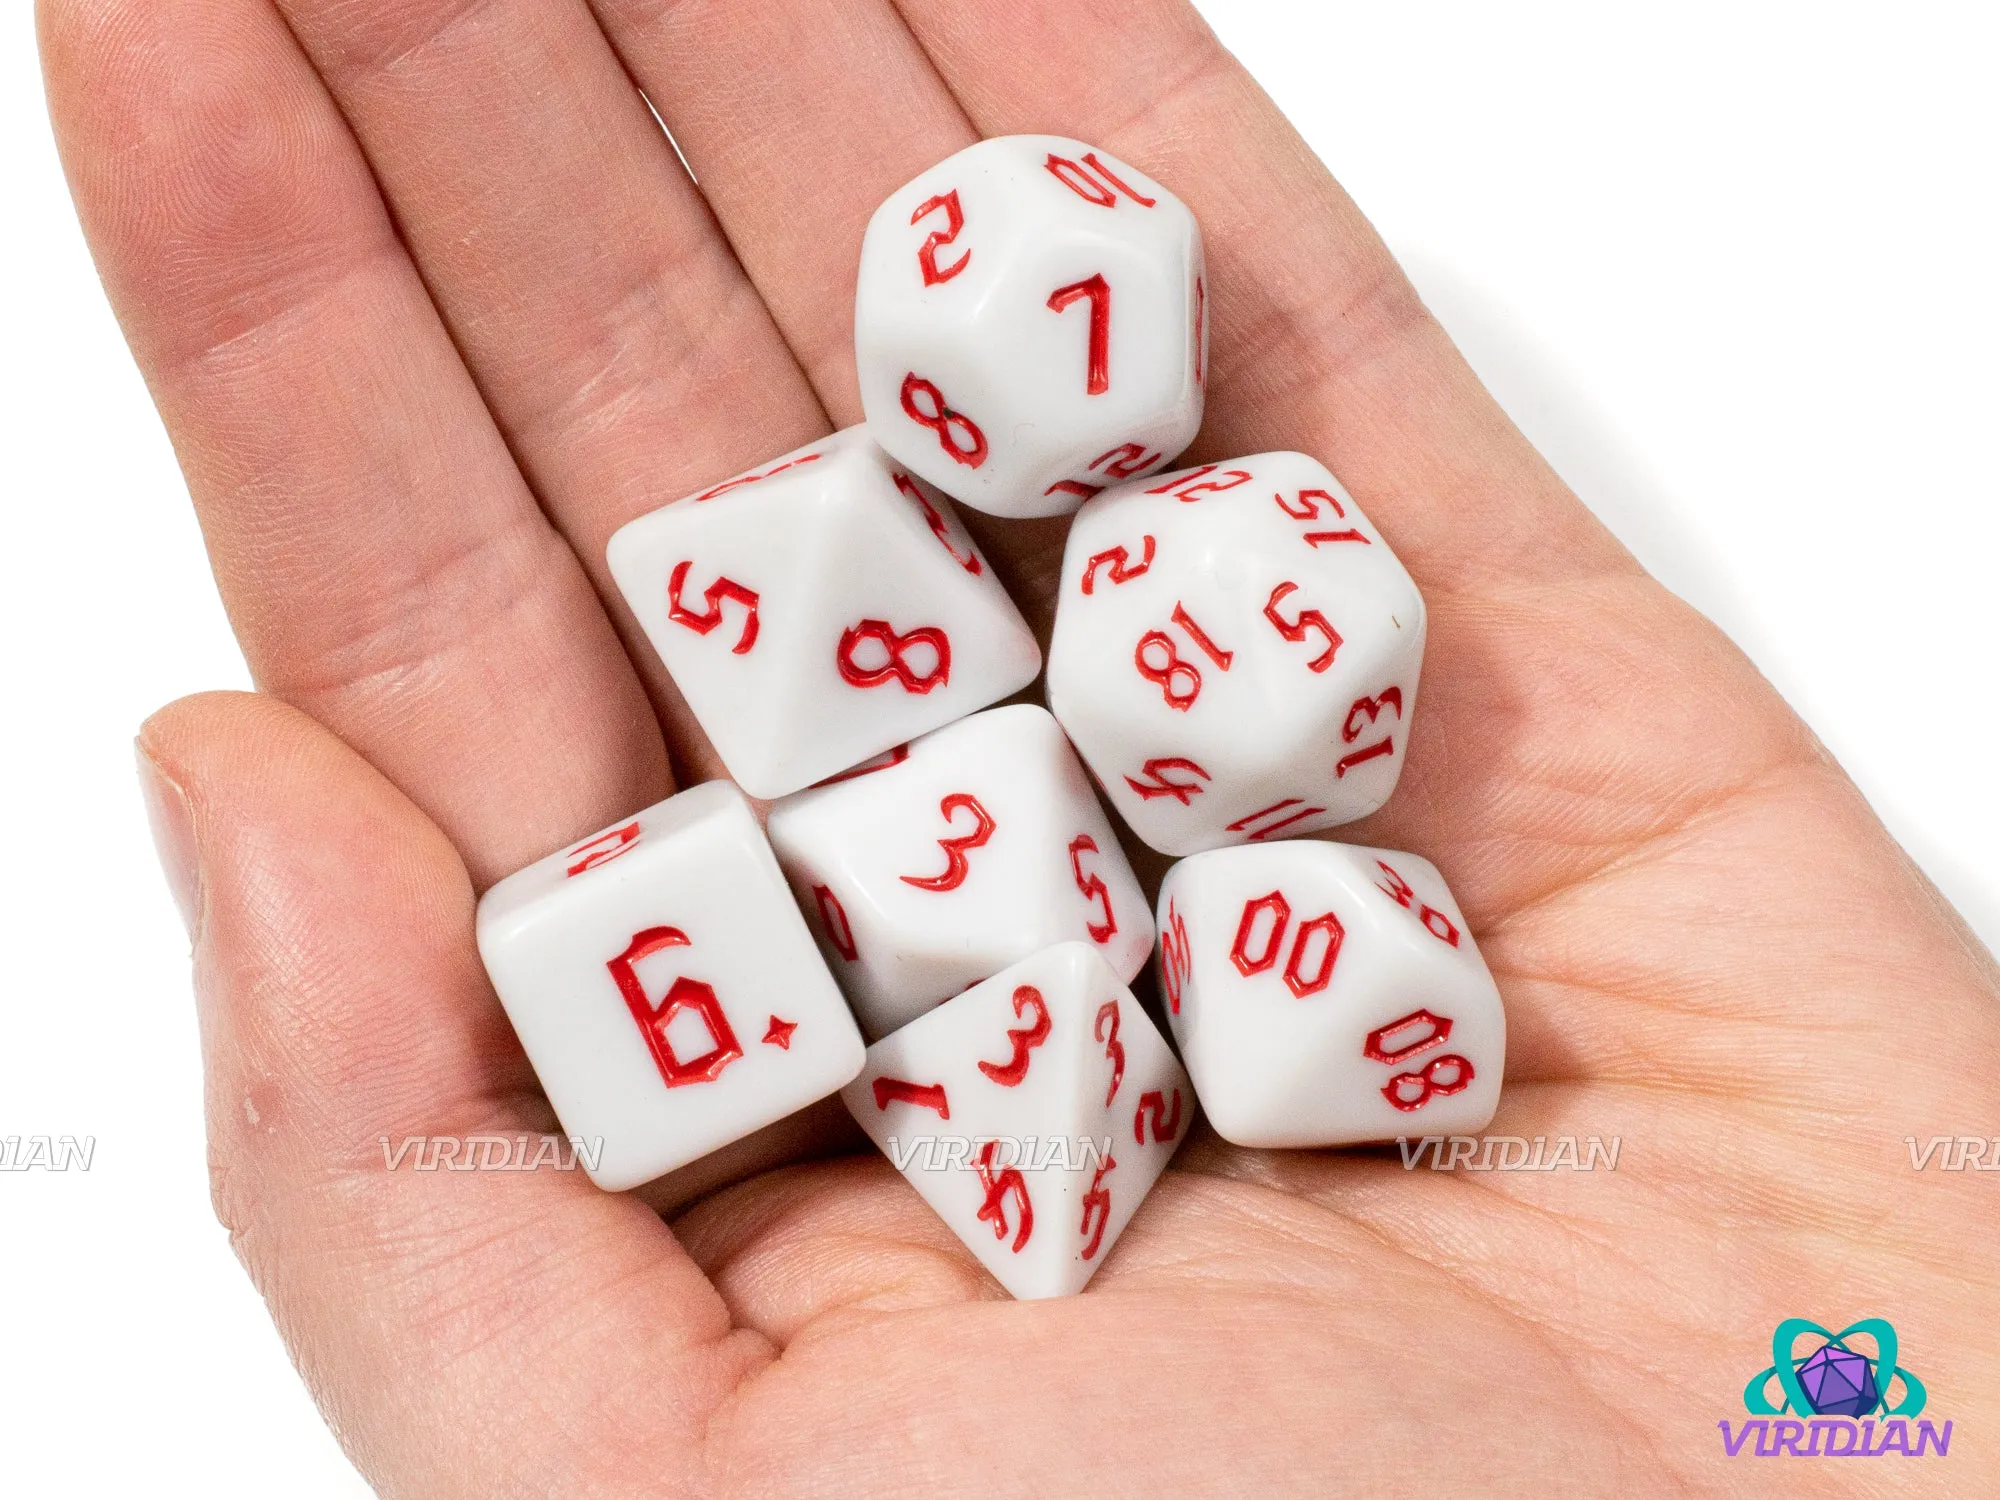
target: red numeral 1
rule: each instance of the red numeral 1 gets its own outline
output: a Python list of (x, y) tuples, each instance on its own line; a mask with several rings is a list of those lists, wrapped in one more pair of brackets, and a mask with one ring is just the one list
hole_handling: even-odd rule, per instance
[(891, 1102), (905, 1102), (935, 1111), (942, 1120), (950, 1120), (948, 1096), (942, 1084), (918, 1084), (899, 1079), (878, 1076), (871, 1085), (878, 1111), (885, 1112)]
[(1087, 924), (1086, 930), (1092, 939), (1100, 944), (1107, 943), (1118, 931), (1109, 891), (1100, 874), (1084, 872), (1081, 857), (1084, 852), (1099, 853), (1098, 845), (1092, 836), (1082, 833), (1070, 842), (1069, 851), (1075, 883), (1087, 902), (1100, 902), (1104, 920)]
[(1108, 392), (1109, 325), (1111, 312), (1111, 289), (1102, 274), (1094, 274), (1084, 281), (1057, 289), (1048, 298), (1048, 308), (1059, 313), (1076, 301), (1086, 299), (1090, 302), (1086, 391), (1090, 396)]
[(967, 250), (954, 262), (941, 269), (936, 258), (939, 248), (952, 243), (964, 227), (965, 221), (957, 190), (953, 190), (929, 199), (915, 211), (910, 222), (913, 226), (932, 213), (943, 208), (947, 217), (946, 229), (933, 231), (918, 251), (917, 255), (925, 286), (933, 286), (947, 282), (965, 270), (970, 261), (971, 251)]

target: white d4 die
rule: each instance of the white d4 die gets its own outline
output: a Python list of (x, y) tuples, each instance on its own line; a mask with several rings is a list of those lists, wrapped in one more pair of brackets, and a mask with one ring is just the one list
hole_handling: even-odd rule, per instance
[(855, 426), (633, 521), (610, 538), (607, 561), (622, 593), (733, 778), (755, 797), (780, 797), (1018, 691), (1037, 675), (1041, 654), (1026, 624), (944, 499), (902, 470)]
[(1194, 1098), (1186, 1076), (1151, 1019), (1089, 943), (1067, 943), (1043, 951), (949, 1001), (869, 1048), (862, 1074), (842, 1093), (847, 1107), (868, 1134), (1009, 1293), (1022, 1299), (1072, 1295), (1089, 1282), (1193, 1122)]
[(1303, 454), (1276, 451), (1124, 485), (1089, 500), (1069, 531), (1048, 665), (1048, 704), (1129, 825), (1150, 847), (1174, 855), (1312, 832), (1364, 817), (1389, 799), (1403, 764), (1425, 638), (1425, 608), (1416, 586), (1387, 544), (1325, 467)]
[(567, 1134), (597, 1150), (593, 1181), (610, 1191), (633, 1187), (707, 1154), (836, 1091), (854, 1076), (865, 1056), (861, 1037), (797, 910), (747, 800), (726, 781), (690, 789), (500, 881), (478, 903), (477, 940), (489, 977)]
[(1200, 234), (1190, 210), (1170, 192), (1121, 160), (1077, 141), (1047, 135), (989, 138), (943, 161), (889, 197), (872, 219), (864, 239), (856, 301), (856, 354), (865, 418), (881, 444), (917, 474), (978, 509), (1010, 517), (1064, 514), (1104, 485), (1161, 469), (1191, 442), (1202, 420), (1207, 296)]
[(1052, 716), (1035, 705), (1014, 705), (985, 711), (926, 736), (881, 762), (777, 802), (768, 812), (768, 836), (833, 970), (870, 1040), (895, 1030), (951, 995), (1044, 948), (1069, 940), (1090, 941), (1125, 982), (1150, 958), (1154, 935), (1150, 908), (1081, 767)]
[(1442, 878), (1430, 862), (1406, 853), (1308, 840), (1214, 851), (1183, 860), (1170, 871), (1159, 898), (1162, 988), (1172, 1026), (1206, 1114), (1219, 1135), (1238, 1145), (1273, 1148), (1319, 1147), (1478, 1131), (1494, 1116), (1504, 1070), (1505, 1018), (1498, 991)]

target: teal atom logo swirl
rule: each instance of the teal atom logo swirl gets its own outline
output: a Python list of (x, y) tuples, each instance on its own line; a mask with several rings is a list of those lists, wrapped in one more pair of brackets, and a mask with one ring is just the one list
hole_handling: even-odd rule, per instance
[[(1772, 1339), (1773, 1364), (1754, 1377), (1744, 1389), (1744, 1405), (1751, 1414), (1863, 1418), (1875, 1416), (1916, 1417), (1929, 1400), (1923, 1383), (1897, 1364), (1898, 1340), (1893, 1326), (1881, 1318), (1859, 1320), (1835, 1333), (1807, 1319), (1788, 1319), (1778, 1324)], [(1802, 1335), (1815, 1335), (1824, 1341), (1802, 1357), (1794, 1357), (1795, 1346)], [(1873, 1340), (1874, 1356), (1850, 1344), (1851, 1339), (1864, 1336)], [(1892, 1384), (1901, 1382), (1901, 1397), (1892, 1401)], [(1775, 1401), (1770, 1389), (1774, 1379), (1779, 1387)]]

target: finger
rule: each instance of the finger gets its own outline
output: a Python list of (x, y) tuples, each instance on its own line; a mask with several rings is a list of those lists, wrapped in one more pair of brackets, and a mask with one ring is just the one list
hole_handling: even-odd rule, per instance
[(222, 593), (256, 681), (309, 712), (362, 752), (447, 831), (481, 884), (667, 792), (670, 783), (655, 719), (583, 572), (538, 511), (399, 242), (354, 142), (282, 23), (260, 0), (46, 0), (41, 15), (51, 103), (76, 199), (106, 284), (172, 434), (202, 520)]
[(644, 647), (605, 569), (605, 541), (625, 521), (825, 433), (826, 417), (665, 136), (581, 0), (414, 0), (279, 0), (279, 5), (355, 131), (430, 289), (502, 430), (544, 507), (592, 574), (677, 730), (699, 744), (650, 648)]
[(422, 1172), (386, 1165), (414, 1137), (516, 1136), (552, 1128), (473, 949), (473, 887), (456, 852), (422, 813), (346, 746), (305, 716), (268, 698), (219, 693), (172, 705), (145, 726), (140, 751), (164, 845), (195, 851), (196, 958), (215, 1206), (316, 1397), (356, 1464), (384, 1493), (434, 1496), (624, 1492), (623, 1474), (646, 1472), (675, 1494), (697, 1483), (708, 1413), (771, 1355), (761, 1336), (733, 1331), (722, 1301), (657, 1217), (636, 1199), (598, 1192), (578, 1170)]

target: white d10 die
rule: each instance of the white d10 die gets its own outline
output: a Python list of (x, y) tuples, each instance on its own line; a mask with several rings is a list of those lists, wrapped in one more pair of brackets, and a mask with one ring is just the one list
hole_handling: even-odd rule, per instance
[(1363, 817), (1385, 803), (1400, 776), (1426, 635), (1424, 602), (1399, 560), (1327, 469), (1306, 455), (1279, 451), (1120, 486), (1086, 503), (1069, 532), (1048, 666), (1048, 703), (1126, 821), (1151, 847), (1173, 855), (1312, 832)]
[(1500, 995), (1436, 867), (1414, 855), (1318, 841), (1289, 841), (1206, 853), (1182, 861), (1170, 871), (1160, 894), (1161, 980), (1170, 1020), (1204, 1110), (1220, 1136), (1238, 1145), (1280, 1148), (1334, 1146), (1414, 1136), (1470, 1133), (1486, 1127), (1495, 1112), (1504, 1069), (1505, 1021)]
[(1036, 676), (1041, 656), (1032, 634), (944, 499), (907, 475), (855, 426), (621, 527), (608, 544), (608, 564), (627, 602), (734, 779), (758, 798), (782, 796), (1015, 692)]
[(1010, 1294), (1026, 1300), (1080, 1292), (1102, 1262), (1192, 1124), (1194, 1100), (1186, 1075), (1149, 1017), (1089, 943), (1068, 943), (1044, 951), (961, 994), (869, 1048), (863, 1072), (842, 1094), (848, 1108), (869, 1135)]
[(832, 1093), (852, 1078), (863, 1061), (863, 1041), (804, 924), (745, 797), (725, 781), (689, 790), (496, 883), (478, 903), (477, 940), (489, 977), (567, 1134), (588, 1144), (602, 1143), (592, 1179), (610, 1191), (633, 1187), (715, 1150)]
[(1152, 913), (1081, 767), (1054, 719), (1039, 706), (1015, 705), (986, 711), (923, 737), (889, 759), (775, 803), (766, 825), (777, 856), (819, 937), (823, 953), (871, 1040), (894, 1030), (950, 996), (1045, 947), (1071, 940), (1090, 941), (1122, 980), (1129, 981), (1146, 963), (1153, 945)]
[(1192, 441), (1202, 418), (1207, 300), (1201, 237), (1192, 214), (1174, 195), (1123, 161), (1071, 139), (1018, 135), (985, 140), (947, 159), (892, 195), (873, 216), (864, 240), (856, 301), (856, 356), (865, 415), (879, 443), (916, 473), (979, 509), (1010, 517), (1064, 514), (1104, 485), (1160, 469)]

